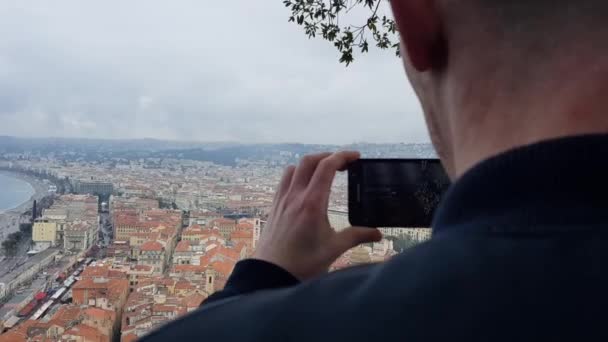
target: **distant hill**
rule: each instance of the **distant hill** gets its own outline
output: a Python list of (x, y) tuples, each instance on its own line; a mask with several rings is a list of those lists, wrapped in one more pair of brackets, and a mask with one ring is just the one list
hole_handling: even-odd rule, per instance
[(434, 158), (436, 154), (431, 144), (374, 144), (360, 143), (342, 146), (336, 145), (320, 145), (289, 143), (277, 144), (248, 144), (217, 142), (187, 142), (150, 139), (118, 140), (63, 138), (24, 138), (5, 136), (0, 136), (0, 155), (9, 154), (26, 154), (32, 156), (53, 156), (67, 160), (81, 160), (90, 161), (110, 159), (125, 159), (130, 160), (144, 158), (181, 159), (213, 162), (217, 164), (232, 166), (236, 165), (238, 160), (258, 161), (262, 160), (280, 163), (294, 163), (303, 155), (322, 151), (355, 150), (361, 151), (362, 155), (369, 158)]

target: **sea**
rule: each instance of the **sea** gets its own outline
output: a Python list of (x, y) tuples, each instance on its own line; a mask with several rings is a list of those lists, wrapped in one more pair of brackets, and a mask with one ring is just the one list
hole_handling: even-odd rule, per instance
[(29, 200), (35, 192), (34, 188), (29, 183), (25, 181), (5, 173), (0, 173), (0, 213), (14, 208)]

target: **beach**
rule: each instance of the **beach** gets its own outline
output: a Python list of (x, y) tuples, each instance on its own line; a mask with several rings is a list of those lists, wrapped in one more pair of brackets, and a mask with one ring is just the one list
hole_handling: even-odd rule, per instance
[(0, 212), (0, 242), (4, 240), (7, 235), (18, 230), (20, 223), (29, 223), (32, 219), (27, 215), (22, 215), (27, 211), (31, 209), (34, 200), (38, 200), (48, 195), (48, 184), (46, 184), (40, 179), (19, 173), (6, 171), (0, 171), (1, 172), (12, 177), (20, 179), (30, 184), (34, 190), (34, 194), (25, 202), (14, 208), (5, 210)]

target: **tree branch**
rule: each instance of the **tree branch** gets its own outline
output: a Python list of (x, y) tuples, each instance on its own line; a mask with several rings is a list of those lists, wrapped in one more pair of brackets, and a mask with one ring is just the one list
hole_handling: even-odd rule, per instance
[[(360, 54), (368, 52), (367, 34), (371, 34), (379, 49), (395, 49), (396, 55), (400, 54), (397, 34), (393, 20), (383, 15), (381, 25), (378, 24), (379, 19), (378, 14), (381, 0), (327, 0), (284, 0), (284, 5), (290, 8), (292, 13), (288, 20), (304, 27), (306, 33), (311, 39), (321, 32), (323, 39), (330, 41), (337, 49), (341, 53), (340, 62), (348, 65), (354, 60), (353, 53), (353, 48), (358, 46)], [(351, 25), (340, 26), (344, 16), (342, 12), (347, 15), (358, 6), (368, 7), (371, 12), (364, 25)]]

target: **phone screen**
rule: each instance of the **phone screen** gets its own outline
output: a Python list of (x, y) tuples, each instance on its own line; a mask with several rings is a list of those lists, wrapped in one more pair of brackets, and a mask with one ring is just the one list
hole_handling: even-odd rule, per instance
[(439, 204), (444, 193), (449, 186), (450, 182), (439, 160), (433, 159), (362, 159), (352, 164), (349, 168), (349, 217), (351, 225), (356, 225), (376, 227), (430, 227), (435, 211)]

